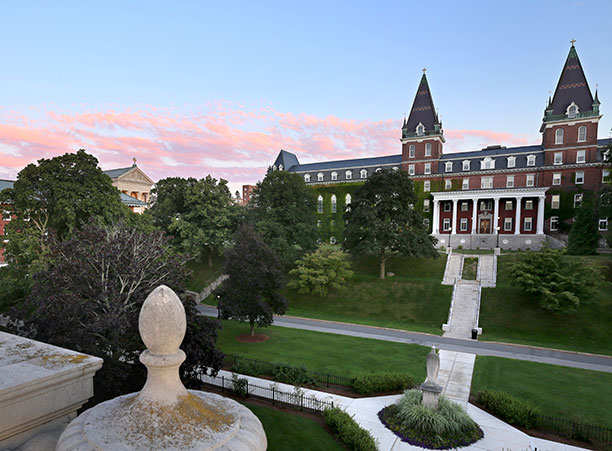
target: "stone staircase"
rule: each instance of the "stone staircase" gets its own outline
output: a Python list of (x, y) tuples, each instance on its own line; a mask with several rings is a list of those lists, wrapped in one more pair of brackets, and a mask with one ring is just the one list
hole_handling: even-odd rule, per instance
[(448, 337), (470, 339), (472, 331), (478, 324), (478, 319), (480, 295), (480, 284), (476, 281), (468, 281), (460, 280), (456, 282), (453, 294), (453, 298), (451, 308), (449, 315), (448, 327), (444, 335)]

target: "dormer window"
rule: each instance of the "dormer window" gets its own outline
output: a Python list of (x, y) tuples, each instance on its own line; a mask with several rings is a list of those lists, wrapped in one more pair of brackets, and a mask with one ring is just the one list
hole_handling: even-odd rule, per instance
[(331, 173), (331, 180), (337, 180), (337, 175), (338, 177), (337, 171), (336, 173), (335, 171)]
[(464, 160), (462, 163), (462, 170), (465, 171), (469, 171), (470, 169), (470, 161), (468, 160)]
[(495, 160), (489, 157), (485, 157), (481, 162), (481, 170), (492, 169), (496, 168), (495, 167)]
[(311, 177), (310, 174), (305, 174), (304, 177), (304, 181), (307, 183), (311, 181)]
[(351, 170), (347, 170), (345, 173), (345, 179), (347, 180), (351, 180), (352, 178), (352, 172)]
[(527, 166), (535, 166), (536, 155), (528, 155), (527, 158)]
[(276, 171), (277, 170), (277, 166), (275, 165), (273, 165), (273, 170)]
[(516, 157), (512, 156), (511, 156), (507, 158), (507, 168), (514, 168), (516, 165)]
[(366, 169), (362, 169), (360, 172), (360, 177), (363, 179), (367, 178), (367, 171)]
[(283, 164), (280, 164), (278, 168), (281, 172), (284, 168)]
[(324, 174), (322, 173), (318, 173), (317, 176), (317, 180), (319, 181), (323, 181), (324, 178)]
[(418, 123), (420, 124), (416, 127), (416, 132), (417, 136), (423, 136), (425, 132), (425, 128), (423, 124), (422, 123)]
[(445, 172), (452, 172), (452, 168), (453, 164), (452, 162), (446, 162), (445, 165)]
[(376, 169), (375, 172), (379, 172), (382, 171), (382, 167), (381, 169), (380, 167)]
[(563, 144), (564, 132), (564, 130), (560, 128), (556, 130), (555, 135), (555, 144)]
[(567, 117), (571, 119), (576, 118), (577, 115), (579, 110), (578, 111), (578, 106), (573, 102), (568, 106), (567, 111)]

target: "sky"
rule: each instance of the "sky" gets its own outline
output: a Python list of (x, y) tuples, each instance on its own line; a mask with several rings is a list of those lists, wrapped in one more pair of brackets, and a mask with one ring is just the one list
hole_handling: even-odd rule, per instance
[(0, 2), (0, 178), (13, 179), (26, 164), (83, 148), (97, 157), (102, 170), (130, 166), (135, 156), (139, 167), (155, 180), (171, 176), (225, 178), (233, 191), (261, 179), (281, 148), (295, 153), (301, 163), (402, 153), (400, 139), (403, 114), (409, 112), (424, 67), (446, 134), (445, 152), (476, 150), (494, 143), (509, 146), (541, 143), (539, 128), (549, 92), (554, 90), (573, 38), (592, 91), (597, 83), (604, 116), (599, 125), (599, 138), (609, 137), (612, 121), (606, 105), (612, 102), (612, 26), (612, 1), (545, 0), (501, 2), (489, 1), (321, 1), (291, 2), (117, 1), (91, 2), (4, 0)]

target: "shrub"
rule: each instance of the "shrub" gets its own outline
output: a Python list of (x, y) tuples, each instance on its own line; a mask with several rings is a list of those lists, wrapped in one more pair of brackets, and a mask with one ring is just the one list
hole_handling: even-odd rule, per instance
[(338, 434), (340, 438), (350, 450), (361, 451), (378, 451), (377, 443), (370, 433), (370, 432), (360, 427), (350, 415), (344, 411), (338, 408), (332, 408), (324, 410), (323, 416), (327, 425), (331, 428), (334, 433)]
[(329, 289), (338, 289), (342, 287), (346, 281), (353, 273), (349, 268), (350, 264), (345, 253), (321, 246), (315, 252), (306, 254), (302, 259), (296, 261), (297, 267), (289, 272), (295, 278), (288, 283), (288, 287), (297, 289), (301, 293), (310, 293), (322, 296), (326, 296)]
[(528, 401), (501, 391), (486, 389), (477, 393), (477, 401), (484, 409), (497, 416), (510, 424), (530, 429), (536, 425), (537, 418), (540, 413), (539, 409)]
[(266, 365), (262, 363), (244, 359), (240, 358), (236, 359), (231, 368), (232, 373), (233, 372), (251, 376), (256, 377), (266, 373)]
[(272, 376), (274, 380), (297, 386), (310, 385), (317, 385), (317, 381), (313, 377), (309, 375), (308, 370), (304, 367), (293, 367), (289, 365), (281, 363), (275, 363)]
[(248, 392), (248, 379), (244, 378), (239, 378), (236, 374), (232, 374), (232, 389), (234, 393), (238, 396), (243, 397), (247, 397), (249, 393)]
[(376, 374), (369, 374), (356, 377), (353, 382), (353, 388), (357, 393), (366, 394), (404, 390), (414, 386), (414, 382), (410, 375), (403, 373), (380, 373)]

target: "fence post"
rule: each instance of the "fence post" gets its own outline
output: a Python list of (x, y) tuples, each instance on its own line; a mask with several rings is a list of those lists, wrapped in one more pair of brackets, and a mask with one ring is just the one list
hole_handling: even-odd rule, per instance
[(300, 410), (303, 411), (303, 399), (304, 395), (302, 394), (300, 398)]
[(222, 392), (224, 392), (224, 377), (222, 374)]
[(248, 398), (249, 394), (249, 382), (247, 378), (246, 380), (246, 395)]
[(328, 371), (327, 376), (327, 388), (329, 388), (329, 385), (330, 375)]
[(275, 393), (274, 386), (272, 386), (272, 404), (275, 405)]

